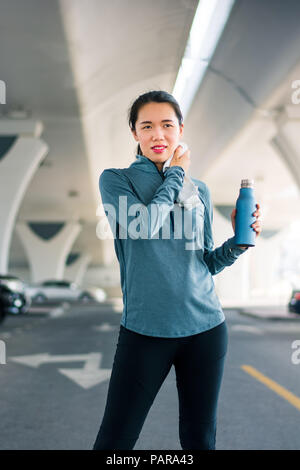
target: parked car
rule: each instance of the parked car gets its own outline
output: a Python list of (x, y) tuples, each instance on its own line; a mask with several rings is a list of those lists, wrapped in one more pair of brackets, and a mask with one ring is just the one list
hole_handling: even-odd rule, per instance
[(107, 296), (105, 290), (97, 286), (85, 286), (84, 289), (84, 291), (87, 295), (87, 297), (90, 296), (90, 300), (92, 300), (98, 302), (103, 302), (106, 300)]
[(298, 290), (293, 290), (292, 293), (288, 306), (288, 311), (291, 312), (295, 313), (300, 314), (300, 289)]
[(15, 276), (9, 275), (0, 275), (0, 309), (4, 314), (4, 315), (8, 313), (13, 314), (21, 314), (26, 313), (29, 309), (31, 305), (31, 300), (30, 296), (26, 293), (25, 288), (25, 283), (19, 278)]
[(2, 323), (8, 312), (7, 309), (7, 305), (8, 303), (10, 306), (10, 302), (8, 300), (8, 295), (7, 291), (9, 291), (10, 294), (10, 290), (5, 286), (1, 286), (0, 284), (0, 323)]
[(56, 300), (81, 301), (85, 302), (93, 300), (94, 301), (101, 302), (105, 300), (106, 294), (104, 290), (100, 288), (96, 288), (92, 286), (80, 287), (76, 283), (65, 280), (48, 280), (43, 282), (35, 284), (27, 284), (26, 290), (33, 302), (37, 302), (38, 303), (50, 300)]

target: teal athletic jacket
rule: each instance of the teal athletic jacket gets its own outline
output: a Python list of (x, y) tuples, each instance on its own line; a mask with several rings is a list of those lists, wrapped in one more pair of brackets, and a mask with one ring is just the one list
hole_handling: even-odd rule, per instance
[(99, 184), (103, 207), (113, 235), (115, 251), (120, 265), (120, 276), (124, 307), (120, 325), (140, 334), (159, 337), (183, 337), (196, 334), (211, 329), (224, 321), (225, 317), (215, 290), (213, 276), (232, 264), (245, 250), (235, 245), (234, 236), (225, 241), (220, 247), (214, 249), (212, 230), (213, 210), (209, 189), (205, 183), (192, 177), (192, 180), (198, 187), (201, 204), (191, 210), (187, 210), (175, 203), (179, 192), (182, 188), (185, 172), (181, 166), (170, 166), (164, 173), (158, 170), (154, 162), (142, 155), (136, 155), (136, 160), (127, 168), (106, 168), (100, 175)]

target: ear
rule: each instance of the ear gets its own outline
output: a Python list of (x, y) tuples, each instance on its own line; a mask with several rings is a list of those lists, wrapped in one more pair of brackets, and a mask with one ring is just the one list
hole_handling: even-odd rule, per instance
[(179, 132), (180, 137), (184, 136), (183, 135), (183, 132), (184, 124), (181, 124)]
[(138, 138), (135, 130), (131, 130), (132, 133), (134, 138), (137, 142), (139, 142), (139, 138)]

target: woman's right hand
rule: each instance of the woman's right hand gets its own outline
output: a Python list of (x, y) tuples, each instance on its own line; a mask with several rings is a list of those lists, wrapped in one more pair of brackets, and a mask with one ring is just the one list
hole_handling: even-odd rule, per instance
[(174, 155), (170, 163), (170, 167), (173, 166), (179, 166), (183, 168), (185, 172), (186, 174), (188, 170), (190, 165), (190, 150), (188, 149), (180, 156), (179, 157), (181, 150), (182, 152), (182, 147), (179, 145), (176, 149), (174, 153)]

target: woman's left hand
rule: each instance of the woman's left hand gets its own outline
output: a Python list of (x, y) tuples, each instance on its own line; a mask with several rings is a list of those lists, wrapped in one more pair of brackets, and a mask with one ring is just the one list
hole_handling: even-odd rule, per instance
[[(259, 209), (260, 207), (261, 206), (257, 203), (256, 205), (257, 209), (252, 215), (256, 217), (256, 221), (250, 226), (253, 227), (256, 232), (256, 236), (260, 236), (258, 235), (260, 234), (262, 229), (261, 226), (261, 222), (259, 219), (259, 218), (261, 214)], [(231, 216), (232, 226), (235, 233), (235, 220), (237, 209), (236, 211), (236, 208), (232, 210)]]

